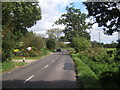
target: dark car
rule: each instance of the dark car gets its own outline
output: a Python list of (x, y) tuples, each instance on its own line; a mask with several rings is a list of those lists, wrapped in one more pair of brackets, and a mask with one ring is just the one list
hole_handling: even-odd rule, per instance
[(57, 52), (61, 52), (61, 49), (59, 48), (56, 49)]

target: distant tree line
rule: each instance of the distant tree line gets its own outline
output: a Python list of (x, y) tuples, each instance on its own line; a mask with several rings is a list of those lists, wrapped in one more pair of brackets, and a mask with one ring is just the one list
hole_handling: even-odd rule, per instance
[(91, 43), (93, 48), (94, 47), (98, 47), (111, 48), (116, 48), (118, 44), (118, 43), (113, 42), (109, 44), (107, 42), (106, 44), (97, 42), (98, 41), (92, 41)]

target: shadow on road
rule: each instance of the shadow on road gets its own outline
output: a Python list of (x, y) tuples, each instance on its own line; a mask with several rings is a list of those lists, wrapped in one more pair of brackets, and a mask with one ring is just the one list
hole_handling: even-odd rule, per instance
[(75, 81), (62, 80), (56, 81), (28, 81), (25, 83), (24, 84), (24, 80), (14, 80), (12, 81), (2, 81), (2, 86), (3, 90), (5, 88), (79, 88), (79, 87), (76, 83)]

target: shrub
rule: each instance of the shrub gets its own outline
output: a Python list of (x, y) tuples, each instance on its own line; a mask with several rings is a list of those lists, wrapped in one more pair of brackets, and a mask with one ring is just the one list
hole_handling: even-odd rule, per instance
[(104, 88), (108, 87), (107, 88), (113, 87), (111, 88), (119, 87), (120, 89), (119, 84), (120, 81), (119, 76), (119, 68), (120, 64), (119, 62), (114, 60), (115, 54), (116, 53), (112, 53), (111, 57), (109, 54), (107, 54), (106, 50), (98, 48), (93, 48), (91, 49), (87, 49), (89, 50), (82, 51), (78, 53), (77, 54), (77, 55), (82, 62), (88, 65), (91, 70), (93, 71), (100, 81)]
[(49, 39), (48, 41), (47, 39), (46, 46), (49, 50), (50, 49), (55, 49), (55, 40), (53, 39)]
[(91, 45), (90, 41), (82, 37), (75, 37), (72, 41), (73, 46), (77, 52), (86, 50), (87, 49), (91, 47)]
[(90, 88), (102, 88), (99, 81), (98, 80), (97, 76), (95, 74), (87, 64), (83, 63), (79, 57), (75, 54), (71, 54), (73, 58), (73, 60), (74, 60), (76, 65), (77, 71), (78, 80), (80, 81), (80, 85), (82, 82), (82, 84), (85, 89)]

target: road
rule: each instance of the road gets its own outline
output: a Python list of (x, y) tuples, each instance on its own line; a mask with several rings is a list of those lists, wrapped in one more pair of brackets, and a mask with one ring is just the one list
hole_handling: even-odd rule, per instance
[(79, 88), (79, 87), (76, 80), (75, 75), (75, 67), (74, 63), (71, 58), (68, 51), (66, 50), (62, 50), (62, 52), (56, 52), (51, 55), (41, 59), (28, 65), (18, 68), (9, 72), (3, 74), (2, 77), (2, 88)]

